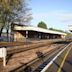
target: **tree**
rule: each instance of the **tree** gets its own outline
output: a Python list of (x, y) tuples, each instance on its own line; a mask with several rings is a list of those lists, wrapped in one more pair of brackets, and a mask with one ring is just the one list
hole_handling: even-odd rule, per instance
[(7, 31), (7, 38), (8, 36), (9, 30), (11, 26), (11, 23), (16, 22), (25, 22), (26, 23), (30, 21), (31, 20), (31, 16), (30, 11), (29, 13), (30, 8), (27, 8), (26, 0), (0, 0), (0, 25), (1, 23), (0, 28), (0, 37), (2, 33), (2, 31), (5, 27)]
[(38, 23), (38, 27), (42, 28), (47, 29), (47, 25), (42, 21)]
[(48, 29), (51, 30), (61, 32), (66, 33), (66, 32), (60, 29), (50, 28)]

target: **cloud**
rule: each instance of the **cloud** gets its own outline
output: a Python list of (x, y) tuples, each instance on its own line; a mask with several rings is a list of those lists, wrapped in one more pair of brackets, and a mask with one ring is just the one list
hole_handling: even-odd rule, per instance
[(65, 13), (67, 14), (62, 14), (62, 15), (61, 19), (62, 17), (61, 22), (64, 22), (67, 23), (65, 22), (69, 23), (67, 22), (72, 23), (72, 13)]
[(51, 20), (56, 22), (57, 20), (57, 22), (68, 23), (72, 23), (72, 13), (65, 11), (49, 11), (51, 12), (47, 12), (35, 13), (33, 14), (33, 18), (38, 20), (41, 19), (39, 20), (43, 19), (47, 19), (51, 21)]

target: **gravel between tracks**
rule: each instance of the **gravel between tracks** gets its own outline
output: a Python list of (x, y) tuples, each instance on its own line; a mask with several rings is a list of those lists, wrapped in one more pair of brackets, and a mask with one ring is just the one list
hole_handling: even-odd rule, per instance
[(15, 54), (11, 56), (7, 63), (7, 66), (2, 69), (2, 72), (8, 72), (22, 65), (22, 63), (26, 63), (36, 58), (37, 57), (36, 52), (39, 51), (43, 53), (45, 53), (55, 48), (58, 48), (56, 47), (61, 45), (53, 44), (51, 45), (47, 45), (49, 46), (42, 47), (35, 49), (30, 50), (23, 52)]

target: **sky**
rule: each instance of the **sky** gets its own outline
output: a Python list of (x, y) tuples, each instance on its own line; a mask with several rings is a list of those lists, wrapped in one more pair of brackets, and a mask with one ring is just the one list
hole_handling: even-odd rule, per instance
[(32, 16), (33, 18), (31, 22), (31, 25), (36, 26), (37, 26), (40, 21), (44, 21), (47, 25), (48, 28), (63, 29), (61, 30), (67, 31), (68, 29), (68, 25), (72, 25), (72, 0), (31, 0), (30, 2), (30, 6), (32, 9)]

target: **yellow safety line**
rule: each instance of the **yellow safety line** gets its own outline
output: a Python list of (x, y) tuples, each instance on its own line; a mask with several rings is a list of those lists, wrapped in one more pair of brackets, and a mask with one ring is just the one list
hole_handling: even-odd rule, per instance
[(61, 68), (62, 68), (67, 57), (71, 49), (71, 47), (67, 52), (59, 68), (57, 72), (61, 72)]

